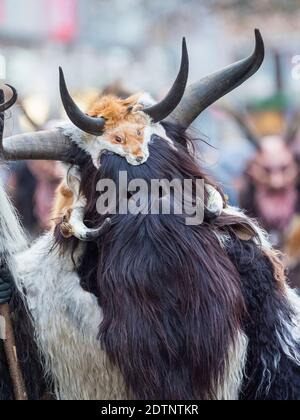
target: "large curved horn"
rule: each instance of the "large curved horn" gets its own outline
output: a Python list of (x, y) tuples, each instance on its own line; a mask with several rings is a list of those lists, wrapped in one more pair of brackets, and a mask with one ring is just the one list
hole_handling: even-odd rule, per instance
[(6, 160), (57, 160), (67, 162), (72, 159), (67, 156), (71, 146), (71, 140), (67, 137), (63, 135), (60, 128), (32, 133), (21, 134), (3, 139), (4, 117), (4, 111), (11, 107), (17, 101), (17, 93), (14, 87), (6, 85), (12, 90), (13, 94), (11, 98), (4, 104), (4, 94), (3, 90), (0, 90), (0, 157)]
[(255, 49), (252, 55), (245, 59), (235, 63), (215, 73), (204, 78), (188, 87), (179, 105), (171, 115), (167, 119), (167, 121), (178, 124), (187, 129), (203, 110), (204, 110), (213, 103), (239, 86), (256, 72), (260, 67), (264, 58), (264, 44), (260, 33), (257, 28), (255, 31), (255, 40), (256, 42)]
[(102, 118), (94, 118), (87, 115), (82, 112), (75, 103), (71, 97), (68, 91), (63, 71), (61, 67), (59, 67), (60, 85), (60, 92), (63, 105), (66, 112), (69, 118), (73, 123), (76, 126), (80, 129), (85, 132), (96, 136), (100, 136), (103, 134), (105, 123), (105, 119), (101, 117)]
[(4, 101), (4, 93), (2, 89), (2, 94), (0, 98), (0, 112), (3, 112), (7, 110), (13, 106), (17, 100), (18, 97), (16, 89), (12, 86), (8, 84), (4, 85), (8, 87), (12, 90), (12, 95), (10, 99), (7, 102), (3, 103)]
[(3, 141), (4, 121), (4, 112), (14, 105), (14, 104), (17, 100), (18, 97), (16, 89), (12, 86), (11, 86), (7, 84), (4, 86), (8, 86), (12, 91), (12, 95), (10, 99), (6, 102), (5, 101), (5, 95), (3, 89), (0, 89), (0, 154), (3, 154), (3, 146), (2, 141)]
[(189, 68), (189, 61), (186, 43), (185, 38), (183, 38), (182, 45), (182, 53), (181, 64), (179, 72), (177, 77), (171, 89), (165, 98), (160, 102), (154, 105), (143, 110), (146, 114), (150, 116), (154, 124), (163, 120), (171, 114), (180, 102), (184, 94), (188, 78)]
[(60, 129), (53, 129), (50, 130), (17, 135), (3, 139), (2, 144), (2, 157), (6, 160), (55, 160), (72, 163), (68, 158), (68, 153), (71, 147), (71, 140), (67, 137), (63, 135)]

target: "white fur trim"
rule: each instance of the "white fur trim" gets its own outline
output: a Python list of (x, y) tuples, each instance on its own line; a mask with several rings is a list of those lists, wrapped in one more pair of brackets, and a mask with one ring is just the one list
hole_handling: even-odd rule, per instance
[(6, 338), (6, 322), (4, 317), (2, 316), (0, 316), (0, 340), (5, 340)]
[(228, 357), (229, 359), (225, 369), (225, 373), (224, 377), (219, 382), (217, 387), (216, 398), (218, 400), (238, 400), (244, 376), (247, 355), (248, 339), (243, 332), (239, 331), (236, 336), (236, 340), (230, 347)]
[[(81, 400), (122, 399), (126, 397), (122, 378), (119, 372), (110, 365), (97, 337), (102, 316), (96, 297), (82, 289), (78, 275), (75, 271), (70, 255), (60, 255), (58, 250), (52, 249), (53, 241), (52, 235), (48, 233), (42, 237), (27, 251), (19, 255), (17, 261), (17, 268), (19, 276), (18, 284), (20, 289), (25, 288), (27, 303), (34, 321), (36, 341), (45, 359), (46, 369), (50, 377), (54, 377), (56, 396), (60, 399)], [(80, 245), (75, 258), (78, 263), (85, 246)]]
[(3, 258), (4, 257), (14, 279), (16, 276), (16, 271), (15, 256), (17, 252), (25, 250), (27, 247), (27, 240), (23, 231), (17, 215), (15, 210), (12, 205), (6, 193), (0, 183), (0, 257)]
[(142, 94), (141, 95), (138, 100), (137, 103), (141, 105), (145, 108), (150, 107), (156, 104), (156, 102), (152, 95), (150, 93), (146, 92)]
[(207, 204), (206, 206), (208, 210), (212, 213), (217, 216), (219, 216), (222, 214), (224, 205), (222, 196), (221, 195), (215, 188), (208, 184), (205, 184), (205, 188), (208, 194)]
[(2, 255), (4, 253), (13, 254), (27, 247), (27, 241), (15, 210), (12, 205), (3, 188), (0, 184), (0, 252)]
[[(295, 290), (292, 289), (288, 286), (286, 286), (287, 299), (294, 314), (293, 319), (290, 321), (282, 317), (281, 322), (284, 331), (288, 331), (290, 335), (288, 337), (287, 335), (283, 336), (278, 330), (277, 333), (284, 352), (293, 362), (300, 366), (300, 354), (299, 350), (300, 336), (300, 297)], [(298, 344), (298, 347), (295, 345)]]
[(266, 231), (260, 227), (256, 220), (252, 219), (245, 215), (243, 211), (240, 209), (235, 207), (227, 206), (223, 211), (224, 214), (235, 216), (243, 219), (248, 223), (251, 228), (257, 235), (259, 242), (262, 246), (263, 248), (267, 249), (271, 249), (272, 247), (270, 243), (268, 235)]

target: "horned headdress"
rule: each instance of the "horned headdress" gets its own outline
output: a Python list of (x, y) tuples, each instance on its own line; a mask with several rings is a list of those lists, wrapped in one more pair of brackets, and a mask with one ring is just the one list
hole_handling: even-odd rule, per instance
[[(262, 64), (264, 57), (264, 44), (259, 30), (255, 30), (255, 48), (253, 53), (247, 58), (237, 62), (186, 87), (189, 67), (188, 56), (185, 40), (183, 40), (181, 65), (178, 75), (172, 88), (163, 100), (151, 107), (145, 108), (144, 112), (150, 116), (153, 123), (159, 123), (163, 121), (173, 122), (187, 129), (204, 110), (216, 101), (239, 86), (254, 74)], [(60, 128), (28, 134), (22, 134), (4, 139), (1, 146), (3, 158), (7, 160), (21, 160), (34, 159), (66, 161), (71, 142), (69, 138), (63, 135)], [(62, 69), (60, 69), (60, 89), (62, 101), (67, 114), (72, 122), (84, 132), (100, 136), (105, 128), (105, 120), (101, 118), (93, 118), (83, 113), (73, 101), (68, 91)], [(15, 101), (16, 95), (15, 90), (11, 101)]]
[[(163, 122), (175, 124), (186, 131), (196, 118), (208, 107), (216, 101), (239, 86), (256, 72), (262, 64), (264, 57), (264, 44), (260, 32), (255, 29), (255, 48), (252, 54), (248, 57), (231, 65), (196, 82), (187, 87), (189, 68), (189, 59), (185, 39), (183, 39), (181, 65), (176, 79), (171, 89), (164, 99), (151, 106), (144, 106), (142, 112), (148, 117), (149, 125), (156, 126)], [(54, 160), (76, 164), (76, 159), (70, 157), (70, 151), (73, 145), (72, 139), (60, 128), (26, 134), (22, 134), (3, 139), (0, 148), (2, 156), (5, 160)], [(75, 103), (68, 90), (63, 71), (60, 67), (59, 71), (60, 87), (60, 94), (65, 111), (72, 123), (84, 134), (99, 137), (105, 135), (106, 120), (103, 116), (94, 117), (81, 111)], [(88, 237), (94, 238), (97, 233), (86, 228), (82, 222), (79, 230), (86, 232)], [(14, 89), (10, 103), (16, 99), (16, 93)], [(80, 238), (85, 237), (80, 234)]]

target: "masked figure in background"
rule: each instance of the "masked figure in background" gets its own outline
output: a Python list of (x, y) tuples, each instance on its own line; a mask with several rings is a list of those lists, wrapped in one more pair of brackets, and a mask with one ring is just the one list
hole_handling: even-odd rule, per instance
[(236, 120), (244, 132), (246, 137), (254, 146), (257, 151), (246, 167), (240, 193), (240, 207), (246, 210), (249, 216), (257, 218), (262, 226), (269, 232), (272, 245), (282, 250), (286, 254), (291, 280), (294, 286), (300, 287), (300, 203), (299, 164), (297, 155), (294, 150), (299, 118), (298, 113), (291, 121), (285, 135), (275, 135), (259, 138), (247, 121), (247, 117), (235, 111), (226, 109)]

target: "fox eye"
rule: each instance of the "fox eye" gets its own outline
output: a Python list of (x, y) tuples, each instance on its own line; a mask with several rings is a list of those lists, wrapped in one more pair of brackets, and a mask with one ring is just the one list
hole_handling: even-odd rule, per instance
[(137, 134), (138, 136), (142, 136), (142, 131), (141, 130), (137, 130)]
[(115, 141), (119, 143), (123, 143), (123, 139), (119, 136), (115, 136)]

